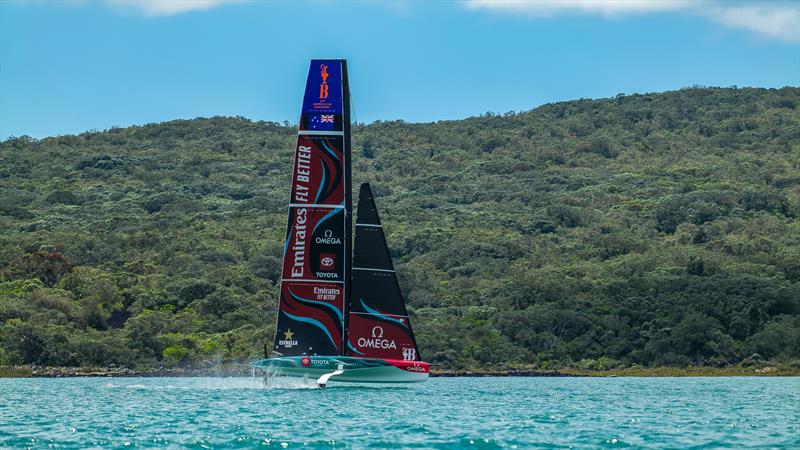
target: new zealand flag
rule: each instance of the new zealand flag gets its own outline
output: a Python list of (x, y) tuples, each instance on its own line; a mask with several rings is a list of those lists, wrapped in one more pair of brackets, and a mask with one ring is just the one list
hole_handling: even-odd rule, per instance
[(334, 129), (334, 115), (318, 114), (311, 114), (309, 121), (309, 130), (322, 130), (326, 131)]

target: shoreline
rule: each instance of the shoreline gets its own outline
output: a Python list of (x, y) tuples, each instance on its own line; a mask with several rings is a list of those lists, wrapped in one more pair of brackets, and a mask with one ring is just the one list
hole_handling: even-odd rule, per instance
[[(554, 369), (493, 369), (479, 370), (471, 369), (450, 370), (435, 368), (431, 368), (431, 377), (710, 377), (746, 376), (765, 377), (800, 376), (800, 368), (778, 364), (766, 364), (755, 366), (706, 367), (702, 366), (691, 366), (683, 368), (671, 367), (656, 367), (650, 368), (638, 367), (604, 370), (589, 370), (572, 368)], [(144, 368), (136, 369), (109, 367), (50, 367), (28, 366), (0, 366), (0, 378), (72, 378), (95, 377), (248, 377), (259, 374), (246, 364), (226, 364), (213, 367), (201, 368)]]

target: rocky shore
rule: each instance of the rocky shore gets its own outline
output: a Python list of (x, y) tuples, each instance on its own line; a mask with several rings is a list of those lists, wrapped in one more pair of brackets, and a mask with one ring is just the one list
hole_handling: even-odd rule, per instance
[(234, 364), (204, 368), (139, 368), (135, 369), (114, 367), (54, 367), (26, 366), (0, 367), (0, 378), (7, 377), (38, 377), (47, 378), (70, 377), (228, 377), (251, 376), (254, 371), (246, 364)]
[[(555, 369), (527, 369), (515, 368), (476, 370), (451, 370), (435, 367), (431, 369), (431, 377), (620, 377), (672, 377), (695, 376), (800, 376), (800, 367), (781, 365), (743, 366), (717, 367), (691, 366), (683, 368), (667, 367), (641, 368), (637, 367), (607, 370), (587, 370), (571, 368)], [(246, 364), (226, 364), (210, 367), (156, 368), (83, 367), (4, 366), (0, 366), (0, 378), (22, 378), (37, 377), (48, 378), (71, 377), (233, 377), (252, 376), (255, 372)]]

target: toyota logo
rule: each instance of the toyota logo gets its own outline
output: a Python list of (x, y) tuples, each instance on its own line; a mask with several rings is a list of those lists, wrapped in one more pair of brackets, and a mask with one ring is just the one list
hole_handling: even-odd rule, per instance
[(328, 267), (332, 266), (334, 262), (333, 258), (329, 257), (324, 257), (323, 259), (322, 257), (321, 263), (323, 266)]

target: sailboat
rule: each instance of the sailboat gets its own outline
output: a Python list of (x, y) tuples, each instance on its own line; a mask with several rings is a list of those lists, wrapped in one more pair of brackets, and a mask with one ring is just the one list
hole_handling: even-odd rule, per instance
[(370, 185), (366, 183), (360, 186), (353, 247), (352, 205), (350, 105), (346, 60), (311, 60), (299, 125), (291, 187), (275, 338), (271, 357), (255, 362), (251, 365), (271, 375), (315, 378), (322, 388), (331, 380), (345, 382), (401, 383), (425, 381), (429, 375), (429, 365), (421, 359), (387, 244)]

